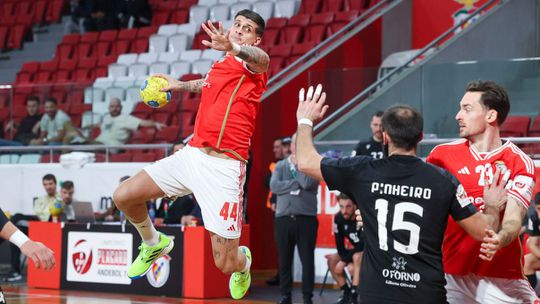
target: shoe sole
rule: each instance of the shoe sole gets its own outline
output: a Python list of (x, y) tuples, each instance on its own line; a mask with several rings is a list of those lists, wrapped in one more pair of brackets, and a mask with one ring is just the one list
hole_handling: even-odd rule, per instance
[(174, 245), (174, 242), (171, 238), (171, 241), (168, 246), (165, 247), (160, 254), (156, 257), (152, 263), (145, 272), (140, 275), (132, 277), (131, 277), (128, 275), (129, 278), (133, 280), (138, 279), (144, 276), (150, 271), (151, 267), (151, 266), (155, 261), (161, 257), (166, 255), (173, 249)]

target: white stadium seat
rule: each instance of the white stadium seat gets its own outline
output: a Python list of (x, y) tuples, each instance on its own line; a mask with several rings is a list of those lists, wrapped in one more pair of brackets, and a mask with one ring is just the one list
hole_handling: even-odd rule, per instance
[(177, 33), (180, 34), (187, 34), (192, 39), (197, 31), (198, 26), (196, 24), (192, 23), (185, 23), (187, 24), (182, 24), (178, 26)]
[(41, 156), (40, 154), (24, 154), (20, 156), (19, 160), (19, 164), (36, 164), (40, 162)]
[(200, 50), (188, 50), (181, 53), (180, 54), (180, 60), (183, 61), (187, 61), (192, 62), (201, 58), (201, 55), (202, 51)]
[(167, 52), (165, 53), (160, 53), (158, 57), (158, 62), (164, 62), (171, 63), (179, 60), (180, 54), (179, 52)]
[(184, 34), (177, 34), (169, 38), (167, 51), (170, 52), (180, 53), (184, 51), (190, 47), (190, 40), (191, 40), (188, 35)]
[(125, 97), (125, 92), (124, 88), (116, 87), (110, 87), (105, 90), (105, 102), (107, 102), (107, 103), (113, 98), (117, 98), (121, 100), (123, 100)]
[(1, 155), (0, 156), (0, 164), (14, 164), (18, 163), (20, 156), (19, 154), (3, 154)]
[(156, 53), (141, 53), (140, 55), (139, 53), (138, 61), (136, 62), (141, 63), (150, 64), (154, 62), (157, 62), (158, 54)]
[(127, 66), (123, 64), (110, 64), (108, 67), (108, 77), (111, 78), (116, 78), (127, 75)]
[(214, 62), (214, 61), (206, 59), (201, 59), (192, 63), (192, 73), (204, 75), (207, 74)]
[(100, 77), (95, 79), (93, 86), (95, 88), (99, 88), (104, 89), (113, 85), (113, 79), (106, 77)]
[(230, 19), (229, 18), (229, 14), (230, 10), (229, 5), (225, 4), (218, 4), (211, 7), (210, 6), (210, 11), (209, 18), (211, 21), (216, 22), (226, 20)]
[[(134, 104), (140, 101), (140, 86), (135, 86), (126, 89), (126, 102), (129, 102)], [(131, 112), (127, 112), (126, 110), (125, 114)]]
[(272, 17), (274, 12), (274, 2), (270, 1), (260, 1), (253, 4), (253, 11), (259, 14), (266, 21)]
[(211, 6), (214, 5), (218, 3), (218, 0), (199, 0), (198, 2), (198, 6), (199, 5)]
[(177, 79), (186, 74), (190, 74), (191, 72), (191, 63), (186, 61), (177, 61), (179, 62), (175, 62), (170, 65), (170, 75), (175, 78)]
[(178, 25), (174, 24), (164, 24), (159, 27), (158, 32), (159, 35), (168, 36), (170, 36), (175, 35), (178, 29)]
[(294, 0), (278, 0), (275, 5), (274, 17), (282, 17), (289, 18), (295, 15), (296, 8), (296, 4)]
[(208, 59), (214, 62), (216, 61), (225, 55), (224, 52), (211, 49), (207, 49), (202, 51), (201, 59)]
[(89, 104), (96, 102), (103, 102), (104, 98), (104, 89), (99, 88), (87, 87), (84, 92), (84, 103)]
[(168, 36), (161, 35), (157, 35), (153, 34), (149, 39), (149, 52), (154, 53), (165, 52), (167, 48), (168, 40)]
[(192, 23), (196, 25), (199, 25), (208, 20), (209, 16), (209, 7), (207, 6), (196, 5), (190, 7), (189, 19), (189, 23)]
[(113, 84), (112, 86), (125, 88), (130, 87), (134, 85), (135, 79), (134, 77), (126, 76), (122, 76), (124, 77), (119, 77), (115, 79)]
[(238, 12), (245, 9), (249, 9), (251, 10), (252, 8), (250, 3), (243, 2), (239, 2), (230, 6), (230, 12), (231, 18), (234, 18)]
[(134, 77), (147, 76), (148, 74), (148, 65), (144, 63), (138, 63), (130, 66), (129, 67), (128, 71), (128, 75)]
[(161, 62), (154, 62), (156, 63), (152, 63), (149, 68), (149, 73), (150, 75), (158, 73), (167, 74), (169, 74), (169, 63)]
[(122, 54), (118, 56), (117, 63), (120, 64), (129, 65), (137, 62), (137, 60), (138, 54), (128, 53), (130, 54)]
[(102, 115), (98, 113), (95, 113), (91, 111), (85, 111), (82, 116), (81, 127), (83, 128), (98, 124), (100, 124), (102, 120)]

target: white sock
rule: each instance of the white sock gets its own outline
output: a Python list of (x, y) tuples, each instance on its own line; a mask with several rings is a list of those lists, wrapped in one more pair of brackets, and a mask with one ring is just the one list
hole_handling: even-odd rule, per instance
[(239, 247), (239, 252), (240, 252), (246, 256), (246, 262), (244, 267), (241, 272), (244, 273), (249, 271), (250, 269), (251, 264), (251, 260), (247, 258), (247, 256)]
[(149, 246), (154, 246), (158, 244), (159, 242), (159, 233), (155, 228), (152, 223), (148, 215), (147, 217), (143, 222), (137, 223), (132, 222), (132, 223), (139, 233), (144, 243)]

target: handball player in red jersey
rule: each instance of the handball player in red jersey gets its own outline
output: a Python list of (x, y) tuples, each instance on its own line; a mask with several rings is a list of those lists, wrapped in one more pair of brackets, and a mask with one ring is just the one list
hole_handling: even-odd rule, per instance
[[(502, 140), (500, 136), (500, 128), (510, 110), (510, 102), (505, 89), (491, 81), (474, 81), (467, 85), (466, 92), (460, 102), (460, 109), (456, 116), (461, 140), (439, 145), (432, 150), (426, 161), (448, 170), (456, 176), (479, 211), (484, 211), (483, 189), (485, 181), (492, 179), (497, 168), (502, 169), (509, 180), (507, 201), (505, 207), (500, 209), (501, 217), (499, 231), (493, 238), (498, 239), (498, 246), (490, 245), (482, 245), (471, 237), (449, 217), (443, 245), (443, 261), (446, 280), (447, 297), (450, 303), (536, 303), (537, 297), (523, 273), (521, 247), (518, 237), (523, 219), (527, 212), (534, 187), (534, 162), (515, 145), (507, 140)], [(487, 251), (499, 248), (491, 263), (478, 258), (479, 251)]]
[(157, 258), (168, 253), (173, 247), (172, 240), (155, 229), (148, 215), (145, 201), (164, 196), (180, 196), (193, 193), (201, 207), (205, 227), (210, 233), (215, 264), (223, 272), (231, 275), (229, 286), (232, 298), (241, 299), (249, 288), (251, 280), (249, 272), (252, 260), (249, 248), (239, 245), (243, 216), (242, 201), (249, 147), (261, 98), (266, 89), (269, 56), (257, 46), (261, 43), (265, 22), (261, 16), (249, 9), (238, 12), (229, 31), (225, 32), (221, 23), (217, 28), (209, 21), (202, 26), (211, 39), (202, 43), (215, 50), (226, 52), (225, 56), (215, 62), (205, 78), (186, 82), (178, 81), (167, 75), (153, 75), (166, 79), (170, 85), (161, 91), (185, 91), (201, 93), (201, 101), (195, 123), (194, 135), (185, 148), (168, 157), (148, 166), (118, 187), (113, 196), (115, 203), (137, 229), (142, 238), (141, 251), (129, 269), (128, 276), (133, 279), (144, 276)]

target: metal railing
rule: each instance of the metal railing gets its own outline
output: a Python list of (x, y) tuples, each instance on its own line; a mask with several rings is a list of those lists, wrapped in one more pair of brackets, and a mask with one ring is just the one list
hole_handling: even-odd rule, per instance
[[(480, 7), (472, 14), (466, 18), (460, 23), (454, 26), (442, 34), (422, 49), (414, 56), (402, 65), (393, 69), (354, 97), (348, 102), (324, 119), (314, 127), (314, 134), (318, 133), (328, 126), (338, 118), (342, 116), (365, 99), (374, 93), (386, 82), (392, 77), (403, 71), (412, 63), (418, 60), (422, 56), (426, 55), (426, 58), (436, 53), (432, 51), (433, 48), (437, 49), (442, 46), (439, 44), (451, 36), (454, 35), (456, 30), (460, 28), (479, 15), (496, 3), (500, 3), (508, 0), (490, 0)], [(433, 52), (428, 55), (426, 54), (429, 52)]]

